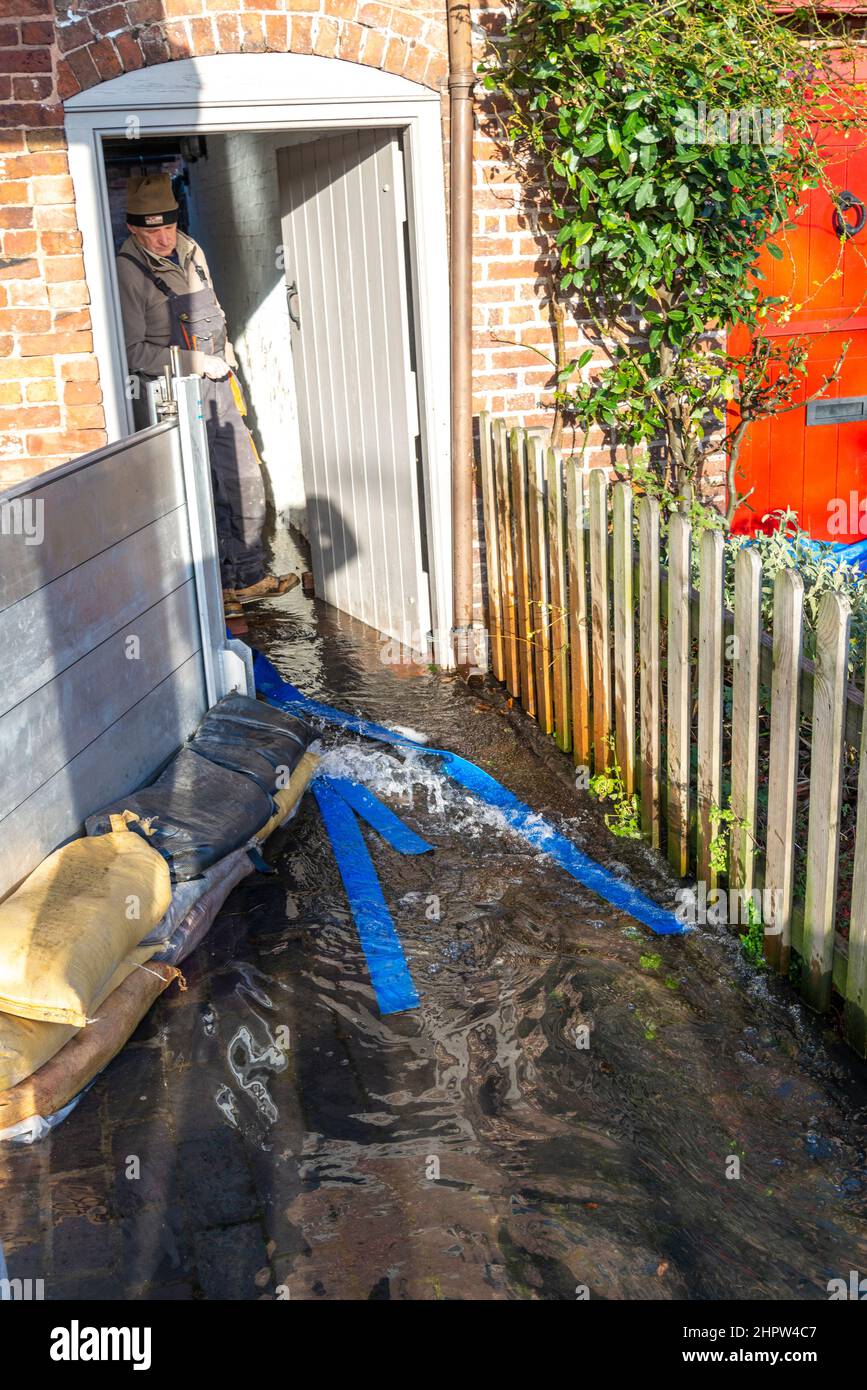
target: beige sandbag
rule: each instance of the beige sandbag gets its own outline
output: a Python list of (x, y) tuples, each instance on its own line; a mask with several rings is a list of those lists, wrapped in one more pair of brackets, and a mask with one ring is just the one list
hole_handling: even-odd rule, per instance
[(50, 855), (0, 907), (0, 1012), (82, 1028), (106, 991), (118, 967), (164, 915), (171, 900), (170, 872), (166, 861), (137, 834), (121, 829), (101, 836), (76, 839)]
[[(80, 1030), (70, 1025), (47, 1022), (0, 1013), (0, 1092), (9, 1089), (25, 1078), (30, 1076), (54, 1056)], [(96, 1003), (96, 1009), (127, 977), (139, 964), (148, 960), (157, 947), (137, 948), (117, 969)]]
[(50, 1060), (31, 1076), (0, 1094), (0, 1132), (35, 1115), (47, 1117), (61, 1109), (91, 1081), (121, 1049), (155, 1000), (173, 979), (183, 979), (179, 970), (166, 964), (150, 963), (133, 969), (121, 985), (113, 991), (99, 1008), (99, 1017), (87, 1027), (82, 1029)]
[(257, 833), (254, 838), (261, 844), (291, 815), (312, 780), (320, 760), (317, 754), (306, 751), (299, 760), (286, 786), (274, 793), (273, 798), (279, 808)]

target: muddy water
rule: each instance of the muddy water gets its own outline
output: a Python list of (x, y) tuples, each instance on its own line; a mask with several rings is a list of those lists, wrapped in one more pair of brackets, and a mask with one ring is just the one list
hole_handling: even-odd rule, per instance
[[(140, 1281), (121, 1263), (121, 1279), (131, 1296), (217, 1296), (212, 1251), (239, 1252), (230, 1297), (310, 1299), (592, 1299), (827, 1298), (827, 1280), (866, 1270), (864, 1122), (867, 1097), (859, 1064), (803, 1012), (787, 989), (769, 984), (742, 963), (736, 942), (719, 929), (701, 928), (686, 938), (657, 939), (545, 861), (436, 771), (435, 762), (325, 731), (322, 748), (330, 768), (366, 783), (436, 848), (432, 855), (406, 858), (367, 836), (422, 1001), (417, 1010), (384, 1018), (378, 1014), (362, 951), (312, 799), (267, 851), (276, 875), (251, 877), (232, 894), (204, 946), (186, 963), (187, 994), (166, 994), (154, 1010), (139, 1050), (161, 1084), (145, 1134), (164, 1133), (167, 1180), (131, 1204), (115, 1195), (133, 1249), (148, 1244), (154, 1211), (172, 1233), (169, 1265), (154, 1258)], [(608, 834), (595, 804), (574, 788), (568, 762), (502, 699), (433, 672), (389, 664), (375, 636), (295, 592), (250, 619), (250, 638), (306, 693), (451, 748), (477, 762), (572, 835), (581, 847), (669, 903), (675, 886), (652, 853)], [(135, 1108), (120, 1058), (59, 1131), (41, 1146), (54, 1169), (92, 1117), (126, 1116), (119, 1132), (134, 1130)]]

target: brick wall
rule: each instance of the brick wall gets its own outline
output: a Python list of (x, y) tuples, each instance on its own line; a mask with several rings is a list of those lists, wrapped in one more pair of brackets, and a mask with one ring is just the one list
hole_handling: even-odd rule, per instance
[[(418, 81), (442, 93), (445, 156), (448, 138), (446, 0), (421, 0), (405, 4), (355, 0), (173, 0), (0, 0), (0, 484), (6, 485), (105, 443), (98, 369), (93, 357), (89, 301), (63, 131), (63, 99), (123, 72), (180, 58), (224, 52), (289, 51), (324, 55), (369, 64)], [(543, 295), (542, 246), (533, 210), (523, 209), (520, 180), (497, 136), (496, 112), (481, 88), (477, 99), (474, 370), (476, 379), (475, 405), (533, 425), (550, 419), (544, 406), (553, 370), (535, 350), (553, 352), (551, 320)], [(496, 29), (501, 19), (500, 5), (473, 5), (478, 31)]]

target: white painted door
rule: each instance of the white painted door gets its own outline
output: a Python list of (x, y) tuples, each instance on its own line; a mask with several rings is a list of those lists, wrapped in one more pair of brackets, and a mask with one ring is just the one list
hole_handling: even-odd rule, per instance
[(281, 220), (309, 529), (317, 594), (343, 611), (417, 650), (425, 647), (430, 624), (429, 586), (424, 557), (417, 393), (411, 355), (405, 241), (406, 214), (402, 154), (396, 131), (361, 129), (278, 150)]

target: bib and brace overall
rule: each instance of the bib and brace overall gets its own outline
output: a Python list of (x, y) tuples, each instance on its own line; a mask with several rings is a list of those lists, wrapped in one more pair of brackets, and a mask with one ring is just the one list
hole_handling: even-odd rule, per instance
[[(202, 403), (209, 450), (222, 585), (224, 589), (240, 589), (259, 582), (266, 573), (261, 537), (266, 513), (266, 501), (261, 471), (251, 438), (237, 404), (229, 375), (220, 380), (201, 378)], [(168, 299), (171, 316), (171, 346), (201, 351), (210, 356), (223, 357), (227, 337), (225, 316), (201, 266), (195, 264), (203, 288), (186, 294), (174, 293), (158, 275), (136, 258), (122, 251), (119, 255), (135, 264)]]

